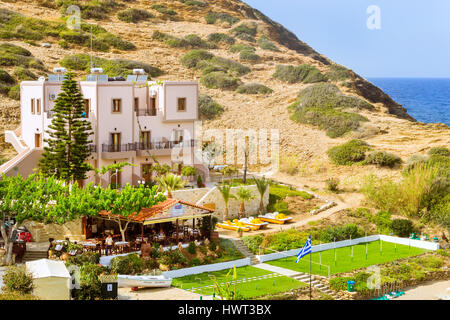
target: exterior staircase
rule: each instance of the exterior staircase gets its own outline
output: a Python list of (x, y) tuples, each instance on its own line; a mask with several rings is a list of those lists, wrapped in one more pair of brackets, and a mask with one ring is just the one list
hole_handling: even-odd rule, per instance
[(258, 264), (260, 263), (258, 259), (256, 257), (248, 248), (245, 244), (242, 239), (239, 239), (232, 238), (228, 239), (231, 240), (238, 251), (239, 251), (246, 257), (250, 258), (251, 264), (253, 265)]
[[(327, 283), (328, 282), (326, 277), (316, 275), (312, 275), (311, 283), (312, 287), (330, 296), (335, 300), (343, 300), (331, 289), (330, 289)], [(301, 272), (297, 274), (290, 277), (292, 278), (302, 282), (309, 284), (310, 279), (310, 275), (307, 273), (301, 273)]]
[(26, 251), (22, 259), (22, 262), (25, 263), (31, 261), (42, 259), (46, 259), (47, 257), (47, 252), (45, 251)]

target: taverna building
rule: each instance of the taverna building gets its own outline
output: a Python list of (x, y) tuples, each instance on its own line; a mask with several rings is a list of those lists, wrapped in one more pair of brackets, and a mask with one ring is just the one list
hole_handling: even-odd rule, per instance
[[(100, 177), (91, 172), (88, 179), (82, 183), (93, 182), (105, 186), (112, 182), (122, 187), (127, 183), (135, 185), (152, 179), (151, 166), (156, 162), (178, 168), (182, 165), (191, 165), (197, 167), (204, 177), (208, 175), (208, 170), (195, 159), (195, 122), (198, 118), (198, 81), (177, 81), (147, 82), (147, 76), (142, 69), (136, 69), (126, 79), (122, 77), (108, 77), (101, 68), (94, 68), (84, 81), (79, 81), (79, 87), (84, 99), (85, 111), (83, 115), (91, 122), (93, 132), (90, 157), (86, 160), (95, 168), (121, 162), (128, 162), (135, 165), (126, 167), (119, 173)], [(5, 131), (5, 141), (11, 143), (18, 152), (17, 156), (0, 167), (0, 171), (8, 176), (19, 174), (26, 177), (37, 167), (49, 134), (49, 126), (54, 115), (53, 109), (62, 85), (66, 69), (56, 67), (53, 74), (46, 78), (42, 77), (36, 81), (25, 81), (21, 83), (20, 92), (21, 126), (14, 131)]]

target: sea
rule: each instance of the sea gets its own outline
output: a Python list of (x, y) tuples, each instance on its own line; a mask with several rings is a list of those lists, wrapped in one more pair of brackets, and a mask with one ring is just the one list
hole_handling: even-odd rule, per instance
[(408, 113), (420, 122), (431, 123), (444, 123), (450, 127), (450, 78), (368, 78), (368, 80), (391, 96), (392, 99), (407, 109)]

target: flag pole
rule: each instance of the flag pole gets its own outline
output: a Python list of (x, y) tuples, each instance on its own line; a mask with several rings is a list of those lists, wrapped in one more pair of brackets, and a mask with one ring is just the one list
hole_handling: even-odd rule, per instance
[(310, 253), (310, 300), (312, 300), (312, 285), (311, 287), (312, 283), (311, 269), (312, 263), (312, 250)]

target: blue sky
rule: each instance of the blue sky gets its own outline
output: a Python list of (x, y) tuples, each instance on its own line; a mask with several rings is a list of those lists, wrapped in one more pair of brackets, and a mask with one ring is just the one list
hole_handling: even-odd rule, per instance
[[(364, 77), (450, 77), (450, 0), (243, 0), (247, 3), (283, 25), (316, 50), (338, 63), (345, 65)], [(379, 6), (381, 27), (379, 30), (370, 30), (366, 23), (371, 15), (366, 12), (370, 5)]]

